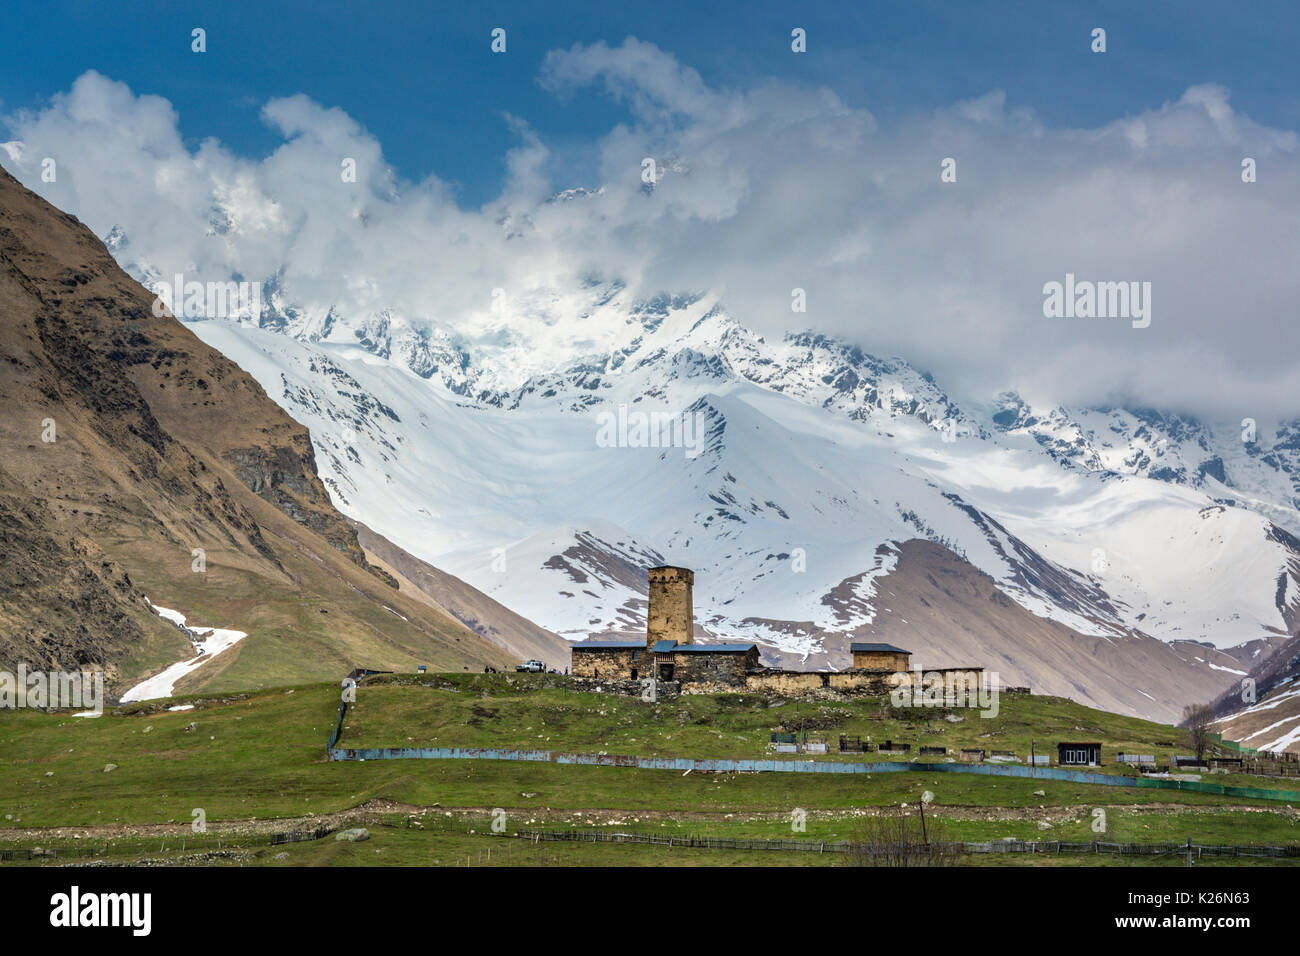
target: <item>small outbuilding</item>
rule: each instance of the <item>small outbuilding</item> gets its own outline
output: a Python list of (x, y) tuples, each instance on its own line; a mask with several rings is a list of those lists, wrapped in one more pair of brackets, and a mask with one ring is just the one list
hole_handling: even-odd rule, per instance
[(1063, 766), (1098, 766), (1102, 764), (1101, 755), (1102, 744), (1098, 742), (1089, 742), (1079, 743), (1063, 742), (1058, 744), (1058, 763)]
[(850, 647), (853, 660), (852, 669), (856, 670), (897, 672), (910, 670), (910, 652), (886, 643), (851, 642)]

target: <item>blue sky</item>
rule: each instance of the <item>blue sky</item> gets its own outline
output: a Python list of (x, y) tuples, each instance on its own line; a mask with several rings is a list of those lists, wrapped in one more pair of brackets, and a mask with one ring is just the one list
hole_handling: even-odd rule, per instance
[[(1300, 5), (1293, 3), (1152, 2), (1074, 3), (1038, 2), (776, 3), (712, 4), (658, 0), (651, 4), (546, 2), (452, 4), (291, 2), (117, 3), (18, 0), (7, 5), (9, 28), (0, 37), (0, 113), (37, 108), (91, 67), (142, 94), (162, 95), (176, 107), (187, 143), (214, 136), (240, 154), (257, 158), (273, 150), (281, 138), (257, 118), (266, 99), (300, 92), (349, 113), (383, 144), (386, 158), (406, 180), (418, 180), (431, 171), (454, 184), (458, 202), (472, 208), (497, 195), (505, 173), (505, 153), (518, 142), (502, 115), (510, 112), (531, 124), (549, 145), (557, 184), (583, 184), (592, 175), (590, 141), (623, 119), (623, 107), (589, 88), (564, 101), (538, 85), (537, 74), (547, 51), (603, 40), (615, 45), (629, 34), (653, 43), (699, 73), (711, 88), (747, 87), (764, 78), (831, 88), (853, 108), (869, 110), (887, 128), (912, 112), (933, 110), (996, 88), (1007, 91), (1007, 107), (1030, 106), (1048, 127), (1090, 127), (1159, 106), (1195, 84), (1214, 82), (1230, 88), (1234, 108), (1271, 127), (1300, 130), (1300, 89), (1294, 64)], [(809, 52), (799, 57), (788, 51), (792, 26), (808, 30)], [(506, 55), (489, 53), (489, 31), (498, 25), (509, 31)], [(1088, 34), (1096, 25), (1108, 29), (1108, 53), (1091, 54)], [(208, 53), (191, 53), (189, 33), (197, 25), (208, 30)]]

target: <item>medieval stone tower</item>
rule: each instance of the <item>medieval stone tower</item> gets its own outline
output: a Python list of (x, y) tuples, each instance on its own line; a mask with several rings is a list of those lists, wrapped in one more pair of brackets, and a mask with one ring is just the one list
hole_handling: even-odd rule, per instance
[(694, 576), (691, 570), (678, 567), (665, 566), (648, 569), (649, 605), (647, 613), (647, 651), (651, 650), (657, 642), (664, 640), (675, 641), (682, 644), (693, 643), (693, 614), (692, 591)]

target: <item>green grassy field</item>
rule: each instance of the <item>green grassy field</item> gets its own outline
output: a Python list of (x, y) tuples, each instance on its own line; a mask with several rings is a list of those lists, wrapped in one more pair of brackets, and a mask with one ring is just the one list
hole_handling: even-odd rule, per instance
[[(122, 837), (112, 841), (89, 841), (57, 836), (38, 844), (51, 857), (3, 864), (11, 866), (93, 862), (129, 865), (292, 866), (541, 866), (681, 865), (686, 866), (850, 866), (852, 860), (843, 853), (713, 849), (604, 843), (541, 842), (490, 833), (491, 819), (489, 814), (423, 815), (419, 829), (406, 826), (404, 815), (374, 814), (363, 821), (370, 838), (358, 843), (338, 841), (332, 837), (276, 846), (254, 835), (198, 836), (190, 833), (153, 837)], [(957, 865), (1142, 866), (1186, 865), (1184, 853), (1177, 851), (1161, 856), (1125, 857), (1102, 854), (971, 854), (958, 858)], [(765, 837), (770, 839), (831, 840), (854, 829), (837, 823), (808, 820), (808, 833), (790, 834), (788, 824), (772, 821), (762, 824), (713, 821), (706, 826), (711, 836)], [(1195, 861), (1198, 866), (1297, 866), (1300, 860), (1206, 857)], [(638, 827), (638, 831), (685, 837), (701, 827), (677, 820)], [(939, 825), (949, 838), (982, 837), (978, 827), (955, 827), (941, 817)], [(1239, 833), (1242, 823), (1223, 815), (1214, 825), (1223, 825), (1228, 833)], [(557, 819), (544, 828), (561, 829), (574, 824)], [(605, 826), (616, 832), (627, 832), (624, 826)], [(1137, 835), (1147, 843), (1152, 835), (1145, 831)], [(1013, 825), (999, 830), (1024, 829)]]
[[(132, 705), (93, 720), (25, 710), (0, 714), (0, 847), (93, 847), (112, 860), (164, 859), (213, 864), (439, 864), (518, 864), (704, 864), (833, 865), (845, 862), (833, 854), (710, 850), (628, 845), (525, 842), (489, 834), (492, 809), (505, 810), (509, 830), (597, 827), (664, 833), (791, 839), (791, 810), (807, 811), (806, 831), (793, 837), (830, 841), (856, 838), (865, 816), (917, 801), (924, 789), (936, 794), (928, 814), (953, 840), (1035, 839), (1077, 841), (1279, 844), (1300, 842), (1300, 811), (1280, 802), (1039, 780), (921, 772), (858, 775), (718, 774), (497, 761), (326, 761), (324, 746), (337, 714), (338, 686), (314, 685), (231, 697), (166, 701), (195, 704), (192, 710), (171, 713), (157, 705)], [(362, 686), (345, 724), (342, 746), (497, 746), (684, 756), (763, 756), (772, 729), (804, 729), (913, 743), (1028, 751), (1028, 740), (1101, 739), (1108, 759), (1120, 748), (1165, 755), (1155, 742), (1172, 739), (1174, 753), (1186, 751), (1173, 728), (1103, 713), (1055, 698), (1004, 698), (997, 719), (962, 711), (919, 719), (882, 710), (880, 701), (798, 703), (732, 695), (649, 702), (545, 686), (554, 679), (497, 675), (440, 675), (418, 683), (390, 679)], [(370, 826), (373, 839), (355, 845), (324, 841), (268, 847), (270, 832), (311, 828), (321, 823)], [(976, 865), (1132, 864), (1132, 859), (1008, 855), (968, 857)], [(1214, 775), (1213, 780), (1280, 789), (1295, 782)], [(194, 810), (205, 813), (209, 832), (193, 834)], [(1104, 835), (1091, 830), (1097, 808), (1107, 815)], [(424, 830), (403, 825), (414, 814)], [(220, 843), (222, 857), (203, 858)]]
[[(656, 756), (767, 757), (769, 736), (773, 730), (823, 732), (835, 751), (840, 733), (877, 744), (887, 740), (912, 744), (911, 757), (924, 745), (945, 745), (953, 756), (960, 748), (1013, 751), (1023, 759), (1034, 751), (1056, 758), (1055, 742), (1062, 740), (1103, 740), (1110, 760), (1101, 771), (1133, 774), (1133, 769), (1113, 764), (1118, 752), (1150, 754), (1166, 764), (1172, 755), (1191, 752), (1184, 730), (1089, 708), (1061, 698), (1002, 695), (998, 715), (986, 719), (977, 709), (893, 708), (878, 698), (819, 702), (795, 701), (752, 694), (687, 696), (651, 704), (636, 698), (564, 690), (552, 675), (439, 675), (435, 678), (381, 677), (372, 679), (349, 714), (346, 747), (414, 746), (453, 743), (460, 746), (547, 749)], [(832, 754), (827, 759), (894, 760), (876, 753)]]

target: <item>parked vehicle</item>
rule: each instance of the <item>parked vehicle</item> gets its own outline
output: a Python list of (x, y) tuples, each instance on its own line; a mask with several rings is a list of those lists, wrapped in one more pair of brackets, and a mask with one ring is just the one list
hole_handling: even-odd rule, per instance
[(515, 670), (518, 672), (524, 672), (545, 673), (545, 664), (539, 660), (532, 659), (516, 666)]

